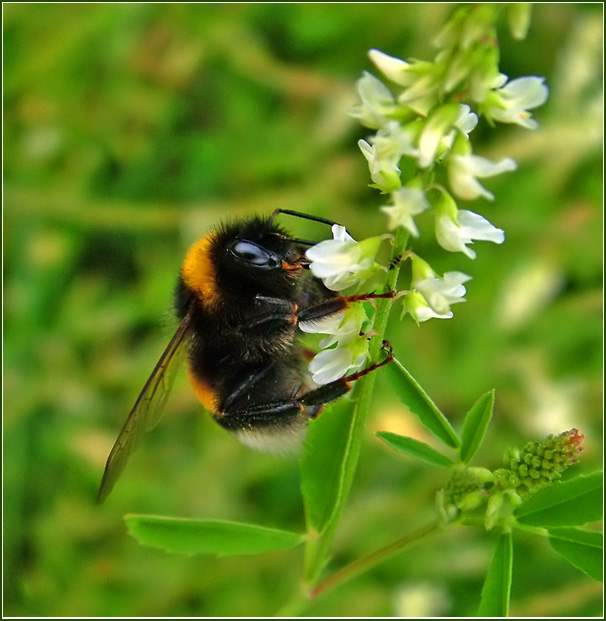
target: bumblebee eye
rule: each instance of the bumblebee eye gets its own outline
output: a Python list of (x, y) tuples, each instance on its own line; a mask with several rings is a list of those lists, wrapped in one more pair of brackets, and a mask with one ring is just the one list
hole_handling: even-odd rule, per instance
[(279, 262), (274, 254), (253, 243), (245, 241), (239, 241), (232, 246), (232, 251), (241, 259), (252, 265), (270, 268), (278, 266)]

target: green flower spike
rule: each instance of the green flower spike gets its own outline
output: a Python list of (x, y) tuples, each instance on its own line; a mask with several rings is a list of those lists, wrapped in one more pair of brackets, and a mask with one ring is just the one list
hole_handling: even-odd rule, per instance
[(510, 451), (506, 457), (507, 468), (503, 471), (499, 471), (499, 475), (506, 474), (508, 481), (508, 487), (513, 488), (518, 495), (524, 496), (534, 492), (540, 488), (560, 478), (563, 472), (571, 465), (578, 461), (578, 456), (582, 450), (581, 444), (585, 435), (579, 435), (577, 428), (555, 436), (551, 434), (545, 441), (530, 441), (521, 450), (517, 449)]

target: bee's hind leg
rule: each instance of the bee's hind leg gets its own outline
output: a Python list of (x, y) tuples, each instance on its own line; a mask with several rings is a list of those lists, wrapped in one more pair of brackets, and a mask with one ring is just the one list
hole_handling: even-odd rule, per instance
[[(216, 421), (223, 427), (233, 431), (269, 428), (276, 428), (293, 424), (297, 418), (301, 421), (301, 416), (315, 418), (321, 410), (322, 406), (339, 398), (351, 390), (351, 383), (359, 379), (392, 361), (393, 357), (391, 345), (385, 340), (382, 345), (387, 356), (382, 360), (372, 364), (361, 370), (328, 383), (298, 396), (264, 403), (258, 403), (245, 408), (240, 405), (243, 401), (242, 393), (246, 394), (246, 390), (239, 390), (227, 399), (226, 406), (214, 415)], [(247, 381), (244, 386), (249, 389), (255, 384), (263, 380), (264, 374), (260, 373)]]
[(381, 361), (374, 363), (359, 371), (348, 375), (323, 385), (298, 397), (297, 402), (306, 408), (317, 407), (318, 411), (311, 417), (317, 416), (320, 411), (320, 407), (325, 404), (335, 400), (350, 391), (352, 387), (351, 383), (359, 379), (381, 367), (389, 363), (393, 360), (393, 355), (391, 345), (388, 341), (383, 341), (383, 349), (386, 353), (386, 357)]

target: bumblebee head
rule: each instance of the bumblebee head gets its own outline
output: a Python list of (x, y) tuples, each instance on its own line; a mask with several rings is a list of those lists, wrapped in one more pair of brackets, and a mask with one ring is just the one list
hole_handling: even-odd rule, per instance
[(309, 262), (305, 255), (306, 248), (316, 243), (293, 237), (275, 222), (276, 215), (283, 214), (295, 216), (329, 225), (335, 224), (323, 218), (288, 210), (277, 209), (270, 217), (256, 217), (223, 225), (202, 238), (191, 247), (181, 268), (181, 280), (185, 287), (208, 307), (216, 307), (222, 303), (235, 302), (239, 304), (261, 295), (294, 299), (301, 274), (308, 268)]
[(305, 256), (305, 248), (271, 220), (264, 220), (257, 218), (235, 228), (232, 239), (226, 240), (225, 248), (235, 263), (258, 273), (265, 272), (296, 271), (308, 266), (308, 262)]
[(246, 221), (226, 224), (208, 234), (193, 245), (188, 252), (181, 270), (181, 280), (187, 289), (207, 307), (215, 307), (227, 304), (244, 306), (258, 295), (292, 298), (297, 288), (298, 277), (308, 264), (305, 254), (305, 246), (293, 239), (270, 219), (257, 217)]
[(285, 293), (284, 286), (291, 288), (298, 276), (309, 263), (305, 256), (305, 247), (290, 237), (288, 233), (268, 219), (255, 218), (232, 227), (228, 226), (218, 233), (215, 241), (213, 256), (217, 271), (216, 276), (219, 283), (223, 286), (231, 282), (240, 287), (252, 287), (260, 293), (275, 295)]
[[(305, 256), (305, 248), (314, 245), (316, 242), (291, 237), (274, 222), (276, 217), (280, 214), (290, 215), (332, 226), (337, 223), (324, 218), (295, 211), (278, 208), (269, 218), (254, 218), (242, 224), (233, 227), (231, 232), (228, 227), (224, 232), (228, 238), (233, 234), (233, 239), (225, 241), (225, 246), (237, 262), (247, 266), (258, 272), (264, 271), (273, 272), (282, 271), (287, 273), (309, 267), (309, 262)], [(218, 238), (218, 246), (222, 245)]]

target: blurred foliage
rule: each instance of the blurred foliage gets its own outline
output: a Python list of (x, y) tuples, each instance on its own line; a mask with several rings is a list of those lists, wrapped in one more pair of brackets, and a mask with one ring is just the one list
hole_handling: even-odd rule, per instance
[[(172, 288), (185, 248), (220, 218), (283, 207), (324, 215), (344, 223), (358, 239), (384, 230), (380, 196), (370, 189), (366, 164), (355, 143), (366, 133), (345, 114), (355, 98), (355, 80), (370, 66), (365, 53), (371, 46), (404, 58), (433, 58), (431, 40), (453, 7), (446, 4), (80, 4), (4, 3), (4, 613), (15, 616), (268, 616), (280, 608), (297, 588), (302, 562), (299, 549), (245, 558), (179, 557), (140, 547), (127, 535), (122, 515), (134, 512), (242, 520), (296, 531), (304, 528), (297, 461), (257, 454), (241, 446), (204, 415), (184, 382), (177, 385), (163, 424), (147, 437), (106, 505), (93, 502), (106, 456), (133, 401), (174, 328), (170, 315)], [(576, 472), (589, 471), (600, 461), (602, 382), (602, 4), (536, 4), (528, 40), (514, 42), (505, 29), (500, 33), (502, 70), (510, 76), (546, 75), (551, 100), (534, 114), (542, 126), (534, 133), (502, 126), (473, 150), (489, 157), (513, 156), (520, 168), (489, 183), (496, 203), (473, 206), (508, 234), (504, 246), (480, 245), (478, 261), (425, 249), (422, 254), (438, 269), (460, 269), (471, 274), (466, 304), (455, 307), (455, 319), (416, 326), (409, 320), (391, 326), (394, 350), (457, 427), (479, 394), (496, 388), (496, 410), (485, 451), (473, 463), (496, 466), (505, 448), (576, 426), (586, 435), (585, 452)], [(309, 614), (324, 616), (470, 615), (475, 609), (495, 539), (463, 528), (417, 547), (314, 603)], [(444, 476), (394, 453), (371, 433), (380, 429), (427, 439), (390, 391), (388, 377), (380, 374), (377, 407), (370, 424), (351, 500), (336, 540), (335, 563), (346, 562), (397, 537), (425, 519)], [(526, 616), (593, 616), (601, 611), (600, 590), (555, 554), (544, 541), (518, 541), (511, 613)], [(297, 234), (320, 239), (326, 230), (305, 222), (294, 222)]]

